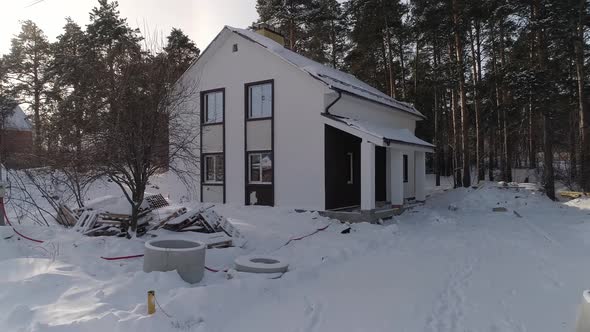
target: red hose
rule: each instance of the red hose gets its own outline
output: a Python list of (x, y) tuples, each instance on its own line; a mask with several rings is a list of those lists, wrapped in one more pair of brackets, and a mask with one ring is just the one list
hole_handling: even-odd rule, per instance
[(3, 214), (6, 221), (9, 226), (11, 226), (11, 227), (15, 233), (25, 239), (38, 243), (44, 243), (44, 241), (35, 239), (24, 235), (15, 229), (15, 228), (11, 223), (8, 218), (6, 210), (4, 205), (3, 198), (0, 198), (0, 206), (2, 209)]
[(106, 257), (100, 256), (101, 259), (111, 261), (129, 259), (142, 257), (145, 255), (141, 254), (138, 254), (140, 255), (121, 256), (117, 257)]
[(19, 232), (13, 227), (12, 227), (14, 232), (23, 238), (24, 238), (31, 241), (38, 243), (44, 243), (44, 241), (35, 239), (22, 234)]
[(322, 231), (326, 230), (331, 224), (329, 224), (324, 227), (317, 229), (313, 232), (311, 233), (300, 237), (294, 238), (289, 239), (282, 247), (286, 246), (292, 242), (293, 241), (298, 241), (308, 237), (314, 235), (319, 232)]

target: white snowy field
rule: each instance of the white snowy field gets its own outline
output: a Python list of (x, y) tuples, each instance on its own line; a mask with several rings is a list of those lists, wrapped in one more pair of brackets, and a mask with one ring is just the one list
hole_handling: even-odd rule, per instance
[[(269, 253), (286, 258), (290, 263), (290, 270), (279, 279), (236, 272), (207, 272), (203, 281), (195, 285), (186, 284), (175, 272), (143, 274), (141, 258), (122, 261), (104, 261), (98, 257), (142, 254), (142, 239), (129, 240), (110, 237), (90, 238), (57, 227), (17, 226), (22, 233), (47, 242), (38, 244), (14, 236), (0, 241), (0, 331), (143, 331), (437, 331), (573, 331), (576, 312), (583, 290), (590, 287), (590, 200), (579, 199), (565, 203), (549, 201), (539, 192), (525, 188), (500, 189), (492, 182), (477, 189), (437, 190), (423, 205), (405, 213), (386, 225), (354, 224), (349, 234), (340, 234), (347, 226), (311, 213), (300, 213), (280, 208), (217, 206), (216, 211), (232, 220), (248, 240), (243, 248), (207, 250), (207, 265), (216, 268), (229, 268), (234, 257), (249, 253)], [(146, 291), (154, 289), (162, 309), (152, 316), (146, 314)], [(158, 183), (159, 191), (177, 201), (181, 199), (174, 187), (162, 180)], [(330, 223), (327, 230), (281, 247), (289, 238), (307, 234)], [(1, 227), (0, 235), (4, 238), (14, 234), (9, 227)], [(104, 195), (108, 189), (91, 191), (94, 196)], [(498, 206), (506, 207), (508, 212), (492, 212)]]

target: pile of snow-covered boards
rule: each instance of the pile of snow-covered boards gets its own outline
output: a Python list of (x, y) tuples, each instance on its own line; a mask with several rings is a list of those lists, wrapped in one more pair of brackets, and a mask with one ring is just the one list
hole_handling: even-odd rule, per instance
[(227, 247), (232, 245), (232, 239), (241, 237), (239, 232), (227, 219), (220, 216), (209, 207), (190, 210), (183, 207), (174, 212), (169, 216), (150, 229), (151, 230), (162, 228), (169, 231), (178, 232), (196, 232), (210, 234), (211, 243), (207, 243), (209, 247)]
[(60, 205), (58, 209), (58, 215), (56, 219), (57, 222), (62, 225), (69, 228), (69, 227), (73, 227), (77, 222), (77, 218), (78, 216), (70, 209), (65, 205)]
[[(111, 236), (115, 235), (122, 236), (127, 236), (127, 229), (131, 219), (131, 215), (114, 213), (88, 208), (81, 208), (73, 211), (72, 216), (76, 221), (73, 227), (74, 230), (88, 236)], [(153, 219), (146, 216), (152, 210), (142, 210), (138, 215), (137, 235), (141, 235), (146, 233), (148, 228), (149, 222)]]
[(227, 219), (220, 216), (214, 211), (210, 209), (206, 209), (201, 214), (206, 224), (210, 226), (211, 230), (212, 228), (214, 232), (223, 232), (231, 237), (238, 238), (242, 236), (239, 232)]

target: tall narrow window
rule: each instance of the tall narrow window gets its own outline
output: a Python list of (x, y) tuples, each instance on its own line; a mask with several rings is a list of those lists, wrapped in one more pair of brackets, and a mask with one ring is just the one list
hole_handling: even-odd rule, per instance
[(224, 158), (222, 154), (217, 154), (213, 155), (204, 155), (204, 183), (223, 183), (224, 177)]
[(270, 152), (265, 152), (263, 153), (249, 153), (249, 183), (254, 184), (272, 184), (272, 158)]
[(271, 117), (272, 116), (273, 92), (272, 83), (264, 83), (262, 84), (252, 85), (248, 87), (248, 118), (251, 119)]
[(408, 182), (408, 155), (403, 155), (403, 182), (406, 183)]
[(354, 156), (352, 152), (348, 152), (346, 156), (346, 160), (347, 160), (346, 164), (348, 168), (347, 173), (348, 178), (347, 179), (347, 184), (353, 184), (354, 182), (354, 171), (353, 167), (354, 163)]
[(222, 91), (213, 92), (205, 93), (204, 98), (204, 116), (203, 120), (205, 124), (219, 123), (223, 122), (223, 118), (224, 100)]

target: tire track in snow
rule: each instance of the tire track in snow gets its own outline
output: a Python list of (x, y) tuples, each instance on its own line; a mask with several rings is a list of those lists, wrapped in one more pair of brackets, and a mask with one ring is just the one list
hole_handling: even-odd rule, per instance
[(443, 290), (437, 298), (433, 312), (429, 316), (426, 321), (426, 331), (439, 332), (452, 332), (459, 331), (463, 325), (463, 321), (465, 308), (465, 296), (462, 290), (467, 287), (474, 270), (477, 260), (472, 259), (468, 259), (465, 264), (460, 264), (460, 267), (455, 269), (448, 279)]
[(554, 245), (559, 246), (560, 246), (560, 243), (553, 239), (548, 233), (532, 223), (526, 220), (528, 218), (526, 217), (519, 219), (519, 221), (526, 225), (535, 235), (542, 237), (547, 241)]
[(310, 301), (307, 297), (304, 297), (305, 307), (304, 312), (306, 319), (305, 328), (300, 331), (304, 332), (318, 331), (318, 327), (320, 320), (322, 311), (322, 307), (321, 303), (315, 302)]

